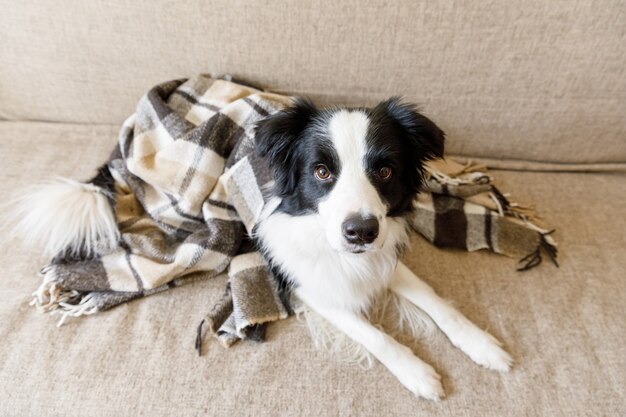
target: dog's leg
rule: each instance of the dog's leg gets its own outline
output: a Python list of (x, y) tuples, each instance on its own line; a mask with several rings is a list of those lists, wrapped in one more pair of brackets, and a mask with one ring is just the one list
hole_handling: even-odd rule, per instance
[(399, 262), (390, 287), (393, 292), (409, 300), (428, 314), (454, 345), (463, 351), (476, 363), (490, 369), (505, 372), (509, 370), (512, 363), (511, 357), (501, 347), (500, 342), (488, 333), (480, 329), (453, 307), (435, 293), (433, 289), (421, 280), (408, 268), (401, 262)]
[(356, 342), (362, 345), (390, 370), (405, 387), (418, 396), (435, 401), (441, 398), (444, 394), (439, 375), (432, 367), (414, 355), (410, 349), (375, 327), (359, 314), (347, 310), (336, 308), (318, 307), (307, 301), (305, 297), (299, 296), (305, 303), (332, 324), (339, 330), (343, 332)]

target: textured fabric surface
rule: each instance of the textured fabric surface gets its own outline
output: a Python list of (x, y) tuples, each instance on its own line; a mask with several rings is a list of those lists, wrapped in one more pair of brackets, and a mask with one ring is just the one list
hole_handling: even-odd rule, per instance
[(423, 190), (416, 199), (415, 212), (411, 220), (414, 230), (438, 247), (448, 247), (464, 249), (471, 251), (486, 249), (518, 259), (520, 263), (519, 269), (527, 269), (540, 265), (545, 254), (557, 265), (557, 250), (549, 228), (538, 218), (532, 206), (509, 201), (493, 183), (498, 181), (484, 167), (459, 164), (451, 158), (433, 161), (427, 165), (427, 171), (430, 176), (426, 179)]
[[(227, 291), (231, 307), (228, 329), (218, 328), (217, 334), (226, 345), (246, 336), (250, 326), (288, 317), (287, 310), (280, 300), (278, 284), (256, 270), (264, 266), (258, 254), (254, 262), (249, 254), (241, 255), (244, 244), (263, 207), (262, 189), (271, 181), (268, 165), (254, 153), (254, 129), (256, 123), (291, 102), (289, 97), (264, 92), (230, 81), (198, 75), (189, 79), (164, 82), (150, 89), (139, 101), (135, 113), (126, 120), (120, 130), (119, 140), (106, 164), (90, 182), (93, 192), (109, 196), (113, 229), (120, 234), (112, 237), (95, 234), (77, 243), (81, 249), (58, 247), (50, 263), (41, 270), (42, 283), (34, 298), (34, 304), (44, 310), (62, 314), (61, 324), (68, 316), (89, 315), (140, 297), (150, 295), (185, 284), (199, 272), (214, 277), (227, 269), (231, 278)], [(39, 201), (29, 190), (19, 204), (28, 225), (33, 207), (22, 208), (24, 204), (35, 204)], [(257, 295), (241, 288), (244, 282), (257, 290)], [(212, 327), (221, 327), (214, 315), (209, 314)], [(247, 261), (230, 262), (240, 255)], [(19, 223), (22, 216), (9, 217)], [(40, 186), (57, 187), (57, 182)], [(55, 218), (45, 222), (54, 223), (60, 221)]]
[[(0, 262), (4, 265), (0, 302), (0, 416), (60, 415), (76, 410), (95, 416), (143, 415), (160, 416), (180, 415), (321, 416), (354, 415), (516, 416), (539, 415), (562, 416), (618, 416), (626, 414), (626, 327), (625, 238), (626, 176), (622, 174), (525, 173), (498, 171), (501, 188), (515, 190), (517, 200), (539, 202), (546, 219), (557, 228), (562, 268), (541, 268), (518, 274), (512, 268), (512, 260), (492, 254), (438, 249), (416, 235), (406, 259), (407, 265), (470, 318), (502, 340), (517, 362), (510, 374), (499, 374), (477, 367), (438, 332), (431, 341), (408, 342), (418, 354), (441, 372), (448, 397), (438, 405), (414, 398), (378, 363), (369, 371), (331, 360), (313, 348), (303, 324), (292, 318), (269, 328), (266, 344), (241, 343), (226, 353), (216, 340), (205, 344), (201, 359), (193, 349), (198, 314), (221, 296), (226, 276), (201, 281), (105, 312), (96, 320), (75, 321), (57, 330), (54, 318), (41, 315), (28, 306), (28, 293), (36, 288), (38, 267), (44, 259), (18, 246), (18, 242), (0, 239)], [(16, 189), (56, 174), (89, 179), (94, 167), (104, 162), (117, 137), (117, 127), (0, 122), (0, 198), (4, 199)]]
[(3, 11), (0, 15), (0, 118), (121, 124), (143, 92), (161, 80), (181, 78), (202, 72), (234, 74), (279, 92), (305, 94), (325, 103), (369, 104), (394, 94), (405, 94), (409, 100), (422, 103), (425, 110), (448, 134), (448, 153), (497, 158), (575, 163), (626, 162), (626, 25), (626, 2), (619, 0), (534, 0), (513, 3), (503, 0), (441, 3), (409, 0), (391, 3), (381, 0), (254, 2), (239, 0), (198, 1), (98, 0), (86, 2), (25, 0), (18, 2), (0, 0)]
[(495, 169), (502, 169), (516, 171), (558, 172), (626, 172), (626, 162), (620, 163), (565, 163), (543, 162), (538, 162), (526, 160), (510, 159), (478, 158), (455, 156), (459, 162), (468, 163), (483, 164)]

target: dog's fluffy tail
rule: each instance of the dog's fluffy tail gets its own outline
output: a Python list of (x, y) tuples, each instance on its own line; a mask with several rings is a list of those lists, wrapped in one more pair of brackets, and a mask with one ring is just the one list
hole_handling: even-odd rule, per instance
[(7, 225), (14, 235), (29, 246), (42, 247), (45, 255), (52, 257), (62, 254), (74, 256), (89, 256), (108, 252), (117, 246), (120, 234), (116, 224), (114, 212), (103, 189), (92, 184), (87, 184), (64, 178), (56, 178), (23, 190), (10, 204), (9, 214), (7, 218)]

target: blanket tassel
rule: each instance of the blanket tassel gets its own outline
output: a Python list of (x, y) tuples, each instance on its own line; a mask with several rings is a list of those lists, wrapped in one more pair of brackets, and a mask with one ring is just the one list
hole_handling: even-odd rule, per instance
[(547, 254), (556, 267), (560, 267), (557, 261), (557, 254), (558, 252), (556, 246), (551, 241), (548, 236), (556, 230), (552, 230), (544, 233), (540, 233), (540, 241), (535, 251), (532, 252), (520, 260), (519, 263), (524, 264), (517, 269), (519, 271), (526, 271), (539, 265), (542, 261), (541, 250), (543, 249)]
[(491, 193), (496, 201), (496, 203), (503, 213), (504, 212), (509, 212), (511, 208), (511, 204), (510, 202), (502, 192), (500, 192), (498, 188), (493, 185), (491, 185)]
[(59, 284), (57, 275), (52, 265), (48, 265), (40, 270), (39, 275), (42, 279), (42, 283), (32, 295), (33, 298), (30, 303), (31, 306), (35, 306), (39, 309), (45, 312), (53, 311), (59, 309), (62, 303), (68, 303), (80, 296), (79, 292), (74, 290), (70, 291), (64, 290)]
[(98, 311), (98, 307), (92, 295), (79, 292), (75, 290), (70, 291), (63, 288), (60, 284), (53, 265), (48, 265), (41, 270), (39, 274), (42, 278), (42, 283), (32, 295), (31, 306), (35, 306), (43, 312), (49, 312), (52, 314), (62, 314), (56, 326), (58, 327), (62, 326), (68, 317), (75, 317), (93, 314)]
[(205, 323), (205, 319), (203, 319), (197, 328), (197, 332), (195, 342), (195, 349), (198, 353), (198, 357), (202, 355), (201, 349), (202, 351), (202, 333), (203, 327)]

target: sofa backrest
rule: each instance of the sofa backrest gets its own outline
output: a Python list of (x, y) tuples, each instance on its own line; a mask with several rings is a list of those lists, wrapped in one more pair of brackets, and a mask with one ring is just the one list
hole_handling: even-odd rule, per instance
[(415, 102), (447, 132), (450, 154), (568, 163), (626, 162), (626, 2), (619, 0), (532, 0), (516, 2), (505, 0), (451, 2), (351, 0), (291, 1), (200, 0), (175, 2), (158, 0), (16, 1), (0, 0), (0, 119), (119, 124), (132, 112), (138, 99), (152, 84), (197, 73), (232, 74), (278, 92), (306, 95), (323, 104), (371, 105), (394, 94)]

